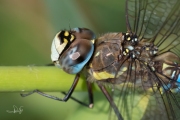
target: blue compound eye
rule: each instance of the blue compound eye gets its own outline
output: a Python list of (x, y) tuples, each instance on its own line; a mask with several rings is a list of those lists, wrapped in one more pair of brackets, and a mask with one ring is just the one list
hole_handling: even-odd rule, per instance
[(87, 62), (88, 62), (92, 55), (94, 50), (94, 46), (92, 42), (88, 40), (84, 39), (77, 39), (70, 45), (69, 49), (66, 50), (59, 59), (59, 63), (63, 70), (67, 72), (68, 73), (72, 74), (76, 74), (76, 73), (80, 72)]
[(92, 56), (94, 49), (94, 43), (95, 35), (91, 30), (84, 28), (75, 28), (69, 31), (62, 31), (56, 34), (56, 35), (53, 41), (51, 49), (51, 58), (55, 65), (60, 67), (66, 72), (71, 74), (75, 74), (81, 71), (82, 69)]

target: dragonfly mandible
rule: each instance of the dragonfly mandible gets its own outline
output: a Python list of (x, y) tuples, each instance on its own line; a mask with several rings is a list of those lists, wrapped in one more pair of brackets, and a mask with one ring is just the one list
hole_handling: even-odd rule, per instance
[[(75, 28), (68, 31), (61, 31), (57, 33), (53, 41), (51, 51), (51, 58), (55, 65), (59, 67), (69, 74), (76, 74), (73, 84), (68, 93), (64, 93), (66, 96), (62, 99), (54, 96), (48, 95), (38, 90), (25, 94), (21, 96), (26, 96), (36, 92), (46, 97), (61, 101), (67, 101), (70, 97), (81, 104), (92, 108), (93, 104), (93, 98), (91, 86), (90, 87), (91, 82), (97, 83), (97, 84), (106, 97), (110, 104), (112, 109), (109, 119), (128, 120), (132, 120), (136, 119), (132, 114), (140, 115), (142, 120), (146, 120), (151, 119), (156, 120), (176, 120), (180, 119), (180, 55), (180, 0), (126, 0), (126, 18), (127, 32), (123, 32), (107, 33), (95, 39), (95, 34), (91, 30), (84, 28)], [(81, 71), (85, 71), (87, 75), (88, 91), (90, 98), (89, 104), (85, 104), (71, 96), (78, 81)], [(139, 103), (143, 103), (148, 104), (143, 113), (139, 114), (143, 105), (139, 106)], [(107, 88), (111, 88), (113, 92), (108, 91)], [(115, 113), (115, 117), (110, 116)]]

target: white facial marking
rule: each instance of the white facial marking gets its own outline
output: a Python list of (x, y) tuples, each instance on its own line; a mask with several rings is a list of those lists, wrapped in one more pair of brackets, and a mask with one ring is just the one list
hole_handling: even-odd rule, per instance
[(57, 61), (59, 57), (59, 54), (55, 46), (55, 44), (54, 40), (53, 40), (51, 48), (51, 60), (53, 61)]

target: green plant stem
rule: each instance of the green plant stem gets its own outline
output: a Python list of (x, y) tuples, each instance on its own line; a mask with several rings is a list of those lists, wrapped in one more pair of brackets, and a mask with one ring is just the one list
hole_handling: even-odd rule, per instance
[[(46, 92), (51, 92), (68, 91), (74, 79), (75, 75), (71, 75), (64, 72), (62, 72), (64, 71), (53, 66), (8, 66), (10, 67), (5, 66), (1, 66), (0, 69), (0, 92), (11, 92), (30, 91), (37, 89)], [(80, 90), (86, 90), (85, 81), (83, 78), (80, 78), (80, 79), (77, 86), (75, 90), (77, 91)]]

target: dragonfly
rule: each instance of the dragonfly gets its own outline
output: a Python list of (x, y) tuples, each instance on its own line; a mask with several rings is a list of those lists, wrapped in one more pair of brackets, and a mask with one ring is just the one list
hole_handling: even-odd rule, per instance
[[(76, 28), (68, 30), (64, 30), (57, 33), (52, 43), (51, 52), (51, 58), (54, 64), (69, 74), (75, 74), (75, 77), (71, 87), (67, 93), (63, 92), (66, 96), (62, 99), (42, 92), (38, 89), (26, 94), (20, 94), (23, 96), (27, 96), (35, 92), (52, 99), (62, 101), (66, 101), (70, 98), (83, 105), (92, 108), (93, 106), (93, 96), (91, 83), (96, 83), (109, 102), (111, 109), (109, 117), (110, 120), (132, 120), (137, 119), (131, 114), (134, 114), (142, 120), (180, 120), (180, 40), (180, 0), (126, 0), (126, 14), (125, 18), (126, 20), (127, 32), (113, 32), (107, 33), (97, 38), (92, 30), (85, 28)], [(84, 103), (77, 99), (71, 96), (78, 82), (81, 73), (85, 73), (86, 77), (87, 87), (89, 95), (89, 103)]]

